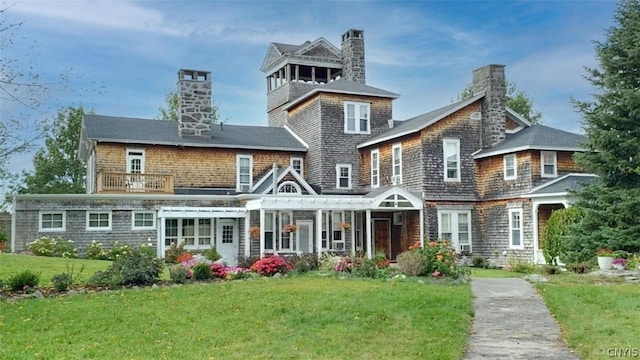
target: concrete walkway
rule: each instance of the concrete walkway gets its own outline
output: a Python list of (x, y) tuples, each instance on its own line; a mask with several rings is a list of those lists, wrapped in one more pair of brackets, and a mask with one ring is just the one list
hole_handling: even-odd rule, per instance
[(543, 301), (531, 284), (522, 279), (472, 279), (471, 284), (474, 300), (475, 315), (471, 334), (467, 342), (467, 349), (464, 359), (470, 360), (483, 359), (559, 359), (566, 360), (577, 359), (576, 355), (570, 351), (566, 344), (560, 340), (560, 331), (557, 324), (551, 315)]

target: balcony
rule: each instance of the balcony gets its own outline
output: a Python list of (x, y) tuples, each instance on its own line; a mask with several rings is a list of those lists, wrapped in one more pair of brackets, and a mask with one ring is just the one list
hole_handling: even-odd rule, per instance
[(157, 174), (122, 173), (102, 172), (97, 175), (97, 193), (147, 193), (170, 194), (174, 194), (174, 180), (173, 175)]

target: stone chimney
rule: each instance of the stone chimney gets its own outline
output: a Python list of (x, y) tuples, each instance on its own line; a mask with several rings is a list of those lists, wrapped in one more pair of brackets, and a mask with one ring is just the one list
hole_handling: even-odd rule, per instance
[(498, 65), (492, 64), (477, 69), (473, 71), (473, 75), (472, 90), (474, 94), (485, 91), (485, 96), (482, 102), (482, 148), (489, 148), (501, 141), (505, 139), (506, 107), (505, 109), (506, 85), (504, 65)]
[(212, 120), (211, 116), (212, 108), (211, 102), (212, 92), (211, 73), (206, 71), (189, 70), (181, 69), (178, 73), (178, 85), (179, 107), (178, 131), (180, 136), (210, 136), (211, 132)]
[(343, 78), (350, 81), (358, 82), (364, 84), (366, 83), (365, 72), (365, 60), (364, 37), (364, 31), (352, 29), (342, 35), (342, 44), (341, 51), (343, 70), (342, 69)]

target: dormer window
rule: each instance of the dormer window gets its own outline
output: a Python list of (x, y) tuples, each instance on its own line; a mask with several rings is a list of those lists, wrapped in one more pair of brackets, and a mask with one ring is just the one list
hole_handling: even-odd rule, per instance
[(348, 134), (370, 134), (370, 103), (352, 102), (344, 102), (344, 131)]

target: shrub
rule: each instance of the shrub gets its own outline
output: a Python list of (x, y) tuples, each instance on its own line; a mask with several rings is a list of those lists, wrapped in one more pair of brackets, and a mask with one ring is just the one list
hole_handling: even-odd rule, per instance
[(382, 268), (390, 266), (390, 259), (388, 259), (384, 250), (377, 250), (374, 257), (374, 261), (376, 265), (378, 268)]
[(185, 252), (179, 255), (178, 255), (177, 259), (176, 259), (178, 263), (181, 263), (186, 262), (194, 258), (193, 254), (189, 252)]
[(513, 272), (520, 273), (529, 274), (537, 272), (537, 266), (534, 264), (520, 258), (512, 257), (508, 261), (509, 270)]
[(397, 262), (398, 268), (403, 275), (410, 276), (422, 276), (426, 275), (429, 267), (429, 259), (423, 251), (417, 250), (410, 250), (402, 253), (397, 256)]
[(108, 259), (114, 261), (121, 257), (126, 255), (130, 250), (130, 248), (128, 244), (124, 244), (120, 243), (116, 240), (112, 245), (112, 246), (107, 253), (107, 255)]
[(449, 246), (447, 241), (438, 240), (426, 243), (424, 248), (416, 250), (424, 253), (427, 257), (429, 261), (429, 265), (427, 269), (427, 274), (436, 277), (446, 277), (457, 278), (463, 275), (468, 275), (469, 271), (468, 267), (464, 266), (458, 266), (456, 263), (456, 257), (455, 250)]
[(544, 273), (549, 275), (560, 274), (561, 272), (561, 270), (559, 266), (553, 265), (544, 265), (543, 268)]
[(62, 257), (67, 258), (77, 258), (78, 252), (72, 240), (65, 241), (62, 237), (52, 238), (45, 236), (43, 236), (27, 244), (27, 249), (37, 256)]
[(11, 276), (7, 279), (7, 285), (10, 290), (16, 291), (20, 291), (35, 287), (38, 285), (40, 278), (40, 273), (37, 273), (30, 270), (25, 270), (15, 275)]
[(247, 256), (241, 255), (237, 257), (237, 263), (238, 267), (243, 268), (249, 269), (261, 258), (258, 256)]
[[(365, 258), (361, 258), (356, 264), (351, 273), (353, 277), (370, 278), (376, 278), (378, 275), (378, 270), (377, 261)], [(388, 265), (382, 264), (383, 266), (380, 268), (388, 268)]]
[(339, 258), (335, 265), (333, 269), (335, 272), (342, 273), (351, 273), (361, 261), (363, 259), (359, 257), (344, 256)]
[(228, 279), (232, 280), (236, 280), (250, 277), (251, 273), (250, 269), (241, 267), (230, 267), (225, 269), (226, 273)]
[(227, 271), (225, 266), (221, 264), (215, 263), (213, 263), (209, 265), (210, 273), (211, 277), (217, 279), (225, 279), (227, 276)]
[(100, 260), (106, 260), (108, 259), (108, 255), (106, 251), (102, 248), (102, 243), (98, 243), (94, 240), (89, 246), (86, 251), (85, 256), (87, 259)]
[(277, 255), (273, 255), (259, 260), (253, 265), (253, 269), (261, 276), (272, 276), (278, 273), (285, 274), (291, 270), (291, 266), (281, 257)]
[(319, 260), (319, 264), (318, 267), (320, 271), (327, 272), (333, 272), (338, 262), (340, 261), (341, 257), (339, 256), (328, 253), (324, 252)]
[(191, 269), (193, 273), (193, 279), (198, 280), (208, 280), (212, 278), (211, 270), (208, 264), (202, 263), (198, 263), (191, 268)]
[(178, 263), (177, 258), (182, 254), (189, 251), (184, 248), (185, 245), (183, 241), (180, 245), (176, 246), (175, 242), (172, 242), (169, 248), (165, 250), (165, 261), (168, 263)]
[(174, 266), (170, 268), (169, 272), (171, 281), (177, 284), (182, 284), (186, 283), (187, 279), (190, 277), (187, 270), (184, 266), (178, 265), (174, 265)]
[(474, 256), (472, 259), (472, 263), (474, 267), (481, 268), (485, 268), (483, 269), (489, 268), (490, 264), (487, 258), (486, 258), (482, 256)]
[(579, 263), (572, 263), (567, 265), (568, 270), (578, 274), (585, 274), (591, 271), (591, 266), (592, 265), (587, 262), (583, 262)]
[(571, 207), (569, 208), (554, 210), (551, 215), (541, 235), (543, 254), (547, 265), (557, 265), (557, 257), (564, 257), (566, 251), (565, 244), (565, 239), (570, 233), (570, 227), (579, 222), (582, 216), (581, 211), (575, 207)]
[(90, 281), (90, 284), (102, 286), (142, 285), (148, 285), (157, 281), (163, 269), (163, 262), (154, 256), (150, 256), (136, 248), (132, 248), (127, 251), (122, 253), (105, 271), (100, 271), (95, 274)]
[(57, 291), (60, 292), (66, 291), (73, 283), (73, 278), (67, 273), (61, 273), (54, 275), (51, 279), (51, 281)]
[(316, 255), (311, 253), (299, 255), (291, 255), (286, 258), (287, 262), (292, 266), (292, 272), (300, 274), (315, 270), (318, 268), (318, 259)]
[(220, 259), (221, 259), (221, 255), (218, 253), (216, 248), (214, 247), (211, 248), (206, 250), (206, 251), (204, 254), (207, 260), (214, 262)]

